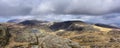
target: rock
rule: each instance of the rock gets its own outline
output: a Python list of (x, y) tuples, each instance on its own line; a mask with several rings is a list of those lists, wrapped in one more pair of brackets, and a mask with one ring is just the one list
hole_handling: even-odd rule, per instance
[(80, 48), (80, 45), (78, 43), (72, 42), (72, 41), (68, 39), (64, 39), (57, 36), (49, 35), (46, 34), (43, 38), (39, 38), (39, 46), (42, 48)]
[(8, 44), (10, 36), (9, 32), (7, 27), (3, 26), (0, 26), (0, 46), (4, 46)]
[[(48, 34), (50, 33), (38, 32), (40, 31), (35, 32), (29, 31), (33, 29), (28, 29), (30, 30), (27, 29), (26, 31), (22, 31), (22, 32), (16, 34), (16, 37), (14, 39), (15, 42), (24, 43), (24, 42), (28, 43), (28, 45), (27, 43), (28, 47), (33, 48), (80, 48), (80, 45), (78, 43), (74, 42), (69, 39), (65, 39), (60, 37), (56, 35)], [(19, 46), (18, 44), (17, 46)], [(24, 46), (23, 44), (22, 46)], [(16, 46), (16, 45), (15, 44), (15, 46)]]

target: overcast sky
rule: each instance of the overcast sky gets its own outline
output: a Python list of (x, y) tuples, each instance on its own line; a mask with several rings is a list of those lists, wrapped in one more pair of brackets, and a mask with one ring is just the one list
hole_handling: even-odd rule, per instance
[(0, 0), (0, 22), (4, 22), (11, 19), (35, 19), (42, 20), (55, 21), (59, 21), (74, 20), (80, 20), (90, 22), (98, 23), (113, 24), (120, 24), (119, 19), (120, 21), (120, 0)]

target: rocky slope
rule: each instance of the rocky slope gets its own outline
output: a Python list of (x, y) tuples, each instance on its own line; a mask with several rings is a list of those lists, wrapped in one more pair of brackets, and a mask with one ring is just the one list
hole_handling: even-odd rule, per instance
[[(0, 28), (0, 34), (1, 34), (0, 38), (1, 36), (0, 41), (0, 48), (80, 48), (80, 45), (78, 43), (74, 42), (69, 39), (65, 39), (60, 37), (59, 36), (44, 32), (40, 32), (38, 29), (34, 28), (26, 28), (22, 29), (24, 28), (20, 29), (21, 28), (17, 29), (13, 28), (12, 29), (8, 28), (9, 29), (9, 33), (8, 30), (5, 29), (7, 28), (1, 27)], [(9, 36), (11, 35), (11, 37)], [(9, 34), (10, 32), (10, 35)]]
[[(64, 22), (57, 22), (50, 24), (52, 23), (44, 23), (46, 24), (35, 22), (33, 22), (31, 23), (35, 25), (32, 25), (32, 27), (28, 24), (21, 24), (9, 23), (1, 24), (0, 27), (0, 35), (1, 33), (0, 40), (0, 48), (120, 48), (120, 29), (115, 29), (102, 27), (85, 23), (86, 22), (78, 21), (66, 21)], [(43, 25), (38, 25), (38, 24), (42, 24)], [(31, 22), (30, 20), (29, 22)], [(25, 21), (24, 23), (26, 23)]]

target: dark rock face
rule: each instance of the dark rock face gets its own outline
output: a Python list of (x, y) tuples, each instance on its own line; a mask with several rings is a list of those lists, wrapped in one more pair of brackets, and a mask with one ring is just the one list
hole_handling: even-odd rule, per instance
[(26, 20), (24, 21), (19, 23), (19, 24), (31, 26), (35, 26), (40, 24), (41, 23), (46, 23), (48, 21), (44, 21), (32, 20)]
[(76, 24), (80, 24), (78, 25), (82, 24), (86, 24), (84, 22), (80, 21), (64, 21), (66, 22), (61, 22), (55, 23), (49, 27), (51, 28), (49, 29), (56, 30), (54, 31), (61, 29), (73, 30), (77, 29), (75, 30), (82, 30), (82, 27), (78, 27), (74, 25)]
[(94, 25), (98, 26), (108, 28), (112, 28), (119, 29), (119, 28), (114, 26), (103, 24), (102, 24), (99, 23)]
[(7, 27), (1, 26), (0, 27), (0, 47), (3, 46), (7, 45), (10, 37), (10, 35)]
[(64, 30), (71, 31), (83, 31), (86, 32), (84, 31), (88, 32), (92, 32), (99, 31), (99, 30), (94, 28), (92, 25), (85, 23), (81, 21), (66, 21), (64, 22), (54, 23), (54, 24), (50, 26), (50, 30), (51, 29), (55, 31), (62, 29)]

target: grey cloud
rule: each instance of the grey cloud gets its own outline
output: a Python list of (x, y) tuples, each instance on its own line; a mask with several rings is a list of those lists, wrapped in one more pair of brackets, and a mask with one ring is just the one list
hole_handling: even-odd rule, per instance
[(31, 8), (23, 7), (18, 7), (20, 6), (16, 7), (4, 6), (1, 7), (0, 5), (0, 16), (11, 16), (22, 15), (26, 15), (30, 13)]
[(109, 15), (96, 16), (79, 16), (79, 18), (78, 17), (74, 19), (80, 19), (83, 21), (93, 23), (98, 23), (107, 24), (115, 26), (120, 27), (120, 21), (119, 23), (120, 18), (120, 14), (107, 14)]
[(81, 15), (79, 14), (84, 14), (99, 15), (106, 14), (119, 12), (120, 8), (119, 10), (120, 6), (119, 5), (120, 1), (118, 0), (65, 0), (67, 1), (61, 0), (56, 0), (48, 1), (50, 0), (46, 0), (42, 2), (39, 6), (34, 9), (33, 10), (32, 14), (52, 14), (50, 13), (59, 14), (76, 14), (74, 15), (78, 14)]
[[(35, 19), (42, 20), (57, 21), (73, 20), (80, 20), (88, 22), (98, 23), (99, 21), (99, 23), (114, 24), (120, 24), (119, 22), (120, 18), (120, 4), (119, 6), (120, 0), (0, 0), (0, 17), (10, 17), (8, 16), (12, 17), (10, 19), (20, 18), (25, 19)], [(116, 14), (117, 13), (119, 14)]]
[[(24, 15), (22, 16), (26, 15), (29, 15), (33, 7), (38, 4), (37, 1), (39, 0), (33, 0), (35, 1), (30, 0), (32, 1), (28, 0), (0, 0), (0, 16), (5, 16), (3, 17), (8, 16), (6, 17), (11, 16), (15, 16)], [(36, 2), (36, 3), (35, 4), (35, 2)]]
[(120, 9), (119, 2), (120, 4), (120, 0), (0, 0), (0, 16), (11, 16), (26, 15), (34, 15), (49, 14), (66, 14), (66, 15), (68, 14), (77, 15), (75, 14), (79, 15), (83, 14), (100, 15), (105, 14), (114, 13), (118, 12), (119, 14)]

